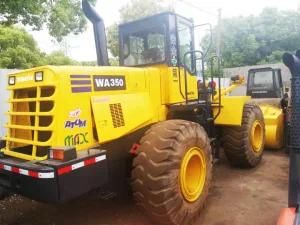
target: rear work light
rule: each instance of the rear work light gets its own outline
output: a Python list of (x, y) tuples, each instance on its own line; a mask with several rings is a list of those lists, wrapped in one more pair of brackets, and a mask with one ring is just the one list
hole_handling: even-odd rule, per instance
[(8, 84), (11, 85), (15, 85), (16, 81), (16, 77), (14, 76), (9, 76), (8, 80)]
[(35, 80), (36, 82), (43, 81), (43, 72), (41, 71), (37, 72), (35, 72), (35, 76), (34, 74)]
[(48, 154), (48, 158), (51, 159), (56, 160), (67, 161), (72, 160), (77, 158), (77, 153), (75, 148), (73, 147), (53, 147), (55, 148), (50, 148)]

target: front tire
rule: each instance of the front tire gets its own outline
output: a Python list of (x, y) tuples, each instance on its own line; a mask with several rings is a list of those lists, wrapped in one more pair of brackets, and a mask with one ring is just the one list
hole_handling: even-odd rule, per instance
[(153, 126), (146, 132), (145, 136), (141, 139), (137, 157), (134, 159), (132, 175), (132, 182), (133, 194), (138, 206), (142, 207), (151, 218), (160, 224), (177, 225), (182, 225), (189, 224), (197, 218), (202, 208), (207, 197), (212, 175), (212, 157), (210, 143), (209, 139), (204, 129), (199, 125), (195, 123), (182, 120), (168, 120), (157, 124)]
[(225, 154), (231, 165), (239, 167), (254, 167), (258, 165), (262, 158), (265, 142), (265, 126), (264, 121), (263, 114), (261, 110), (258, 105), (252, 104), (245, 104), (243, 112), (242, 125), (238, 127), (227, 127), (223, 128), (223, 135), (222, 140)]

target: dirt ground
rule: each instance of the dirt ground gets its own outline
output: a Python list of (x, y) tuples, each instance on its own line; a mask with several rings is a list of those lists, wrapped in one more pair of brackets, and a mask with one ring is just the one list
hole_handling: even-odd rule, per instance
[[(265, 153), (263, 161), (257, 168), (249, 170), (244, 170), (231, 168), (223, 157), (215, 167), (214, 174), (214, 179), (209, 198), (206, 207), (202, 212), (201, 217), (194, 225), (275, 225), (279, 214), (279, 210), (287, 205), (288, 173), (288, 156), (282, 152), (269, 152)], [(124, 200), (117, 199), (101, 200), (99, 194), (94, 193), (69, 203), (57, 206), (38, 203), (18, 196), (13, 196), (0, 202), (0, 224), (3, 225), (153, 225), (146, 216), (138, 210), (130, 199)]]

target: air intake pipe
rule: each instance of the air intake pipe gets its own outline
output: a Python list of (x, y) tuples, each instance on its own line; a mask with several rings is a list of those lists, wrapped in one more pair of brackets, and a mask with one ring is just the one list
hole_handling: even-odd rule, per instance
[(102, 18), (96, 11), (94, 7), (92, 7), (88, 0), (83, 0), (82, 3), (82, 8), (85, 15), (91, 22), (93, 25), (96, 50), (97, 58), (97, 64), (100, 66), (109, 66), (109, 62), (107, 48), (106, 35), (105, 30), (105, 26)]
[(289, 207), (294, 207), (298, 208), (300, 204), (300, 50), (298, 50), (295, 55), (288, 53), (283, 54), (283, 60), (284, 64), (288, 67), (292, 75), (291, 82), (291, 114), (290, 135), (289, 139), (290, 147), (289, 145), (290, 159), (289, 184)]

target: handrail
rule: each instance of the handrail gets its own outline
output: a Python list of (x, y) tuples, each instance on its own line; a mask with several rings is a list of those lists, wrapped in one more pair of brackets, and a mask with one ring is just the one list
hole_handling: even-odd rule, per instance
[[(216, 115), (214, 116), (213, 120), (214, 120), (220, 115), (221, 111), (221, 94), (222, 96), (221, 90), (221, 86), (220, 69), (220, 57), (219, 57), (216, 55), (215, 55), (210, 58), (211, 66), (211, 82), (215, 81), (214, 80), (213, 73), (213, 68), (214, 64), (213, 63), (216, 58), (217, 60), (217, 68), (218, 78), (217, 76), (218, 82), (218, 103), (217, 101), (218, 107), (218, 111)], [(214, 101), (214, 99), (215, 99), (213, 94), (215, 93), (212, 93), (212, 101)]]
[[(198, 75), (197, 72), (197, 61), (201, 59), (201, 73), (202, 77), (200, 77), (202, 80), (202, 87), (204, 91), (204, 99), (207, 105), (208, 106), (213, 104), (211, 104), (215, 99), (213, 89), (211, 92), (211, 97), (208, 93), (208, 91), (206, 85), (206, 80), (204, 74), (204, 61), (206, 56), (205, 55), (202, 51), (198, 50), (193, 50), (195, 51), (189, 51), (184, 54), (184, 69), (185, 91), (185, 99), (186, 105), (189, 101), (188, 96), (188, 88), (187, 75), (188, 77), (187, 71), (192, 74), (194, 73), (194, 74)], [(213, 118), (214, 121), (220, 114), (221, 112), (221, 103), (222, 105), (221, 98), (222, 93), (221, 88), (220, 66), (220, 59), (219, 57), (215, 55), (208, 60), (210, 62), (211, 66), (211, 74), (210, 78), (211, 82), (214, 82), (213, 70), (214, 64), (214, 62), (217, 58), (217, 69), (218, 77), (214, 77), (218, 79), (218, 101), (217, 103), (218, 111), (214, 117)], [(194, 57), (195, 64), (193, 69), (192, 71), (188, 68), (187, 63), (187, 57), (188, 55), (192, 55), (197, 56), (195, 55), (200, 54), (200, 56)], [(198, 94), (198, 101), (200, 100), (199, 97), (200, 97)], [(212, 85), (211, 88), (213, 88)], [(215, 101), (214, 104), (215, 106)]]

